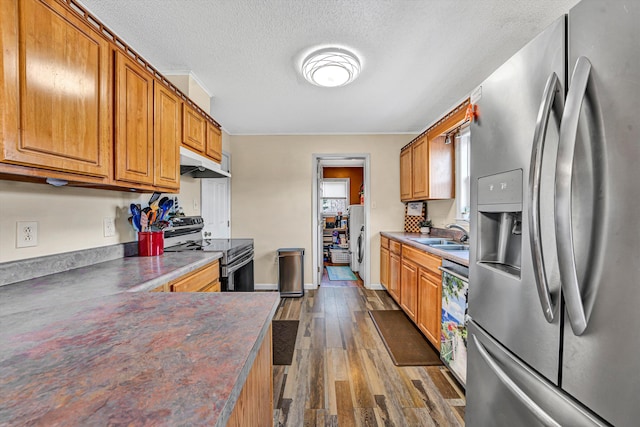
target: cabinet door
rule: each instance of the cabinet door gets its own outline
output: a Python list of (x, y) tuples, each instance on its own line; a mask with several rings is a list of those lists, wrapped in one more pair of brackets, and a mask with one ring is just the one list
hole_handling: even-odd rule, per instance
[(0, 102), (1, 140), (0, 161), (16, 164), (76, 173), (98, 177), (109, 177), (111, 169), (111, 115), (110, 108), (111, 80), (109, 43), (71, 12), (53, 1), (23, 0), (2, 0), (0, 4), (0, 47), (4, 55), (0, 67)]
[(417, 325), (437, 349), (440, 349), (441, 306), (441, 278), (437, 275), (424, 268), (419, 268), (418, 275), (418, 302)]
[(426, 136), (413, 144), (412, 149), (412, 190), (413, 188), (412, 197), (414, 199), (425, 199), (430, 198), (429, 189), (429, 157), (427, 140)]
[(396, 302), (400, 302), (401, 291), (400, 286), (400, 267), (401, 269), (400, 256), (394, 253), (390, 253), (389, 258), (389, 284), (388, 291), (390, 295), (394, 298)]
[(411, 148), (408, 148), (401, 152), (400, 157), (400, 194), (402, 202), (403, 201), (412, 199), (412, 156), (412, 152)]
[(408, 316), (415, 321), (416, 317), (417, 305), (418, 297), (417, 293), (418, 273), (418, 269), (417, 265), (409, 261), (403, 259), (401, 265), (401, 292), (400, 305)]
[(207, 121), (207, 136), (206, 151), (206, 155), (211, 158), (215, 161), (219, 163), (222, 161), (222, 145), (221, 130), (212, 124)]
[(153, 133), (153, 77), (136, 63), (121, 52), (117, 50), (116, 59), (115, 148), (115, 180), (144, 184), (153, 185), (154, 179), (153, 164), (154, 166)]
[(455, 172), (454, 143), (445, 144), (445, 136), (440, 136), (429, 140), (428, 146), (429, 150), (428, 156), (429, 162), (428, 175), (429, 173), (429, 199), (450, 199), (455, 197)]
[(176, 95), (159, 82), (154, 81), (154, 185), (170, 189), (179, 189), (180, 182), (179, 163), (179, 149), (181, 141), (182, 110), (180, 101)]
[(205, 118), (187, 104), (183, 104), (183, 134), (182, 143), (187, 146), (193, 149), (201, 154), (205, 154), (207, 124)]
[(389, 289), (389, 249), (382, 247), (380, 249), (380, 280), (385, 289)]

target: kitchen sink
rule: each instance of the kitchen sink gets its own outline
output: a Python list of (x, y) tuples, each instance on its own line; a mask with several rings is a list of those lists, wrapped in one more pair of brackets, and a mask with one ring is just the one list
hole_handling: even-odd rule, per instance
[(458, 244), (454, 242), (450, 242), (449, 244), (434, 244), (428, 245), (431, 247), (435, 249), (445, 250), (446, 251), (468, 251), (470, 246), (466, 245)]
[(457, 244), (457, 243), (452, 241), (440, 238), (410, 238), (410, 240), (412, 240), (418, 243), (431, 246), (434, 245), (448, 245)]

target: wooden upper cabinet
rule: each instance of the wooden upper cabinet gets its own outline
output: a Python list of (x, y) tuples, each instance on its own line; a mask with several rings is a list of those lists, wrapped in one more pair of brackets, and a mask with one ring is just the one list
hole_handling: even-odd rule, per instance
[(445, 199), (451, 199), (455, 197), (455, 144), (452, 140), (448, 145), (446, 141), (446, 134), (454, 131), (464, 123), (466, 109), (469, 104), (468, 98), (439, 121), (425, 133), (414, 140), (410, 146), (401, 151), (400, 158), (400, 183), (401, 201)]
[(425, 199), (430, 197), (429, 186), (429, 154), (427, 137), (426, 136), (412, 144), (411, 148), (412, 154), (412, 198), (415, 199)]
[(446, 139), (444, 135), (429, 140), (428, 148), (429, 152), (428, 156), (429, 160), (429, 189), (428, 193), (430, 199), (450, 199), (455, 197), (455, 162), (454, 143), (446, 144)]
[(179, 190), (180, 182), (179, 157), (179, 150), (182, 134), (182, 102), (171, 90), (155, 80), (154, 88), (154, 186)]
[(183, 132), (182, 143), (186, 146), (204, 155), (206, 144), (207, 122), (205, 118), (197, 111), (185, 103), (183, 105)]
[(116, 63), (115, 124), (115, 180), (144, 184), (153, 185), (154, 181), (153, 132), (153, 89), (154, 79), (150, 74), (135, 62), (117, 50), (115, 58)]
[(410, 147), (400, 152), (400, 185), (401, 201), (411, 200), (413, 192), (412, 187), (412, 151)]
[(209, 122), (207, 122), (207, 136), (206, 151), (206, 155), (215, 161), (221, 164), (222, 158), (222, 138), (220, 129)]
[(111, 119), (110, 102), (111, 90), (110, 45), (97, 32), (67, 9), (54, 1), (26, 0), (1, 0), (0, 5), (0, 49), (3, 53), (3, 60), (0, 64), (0, 107), (1, 140), (0, 161), (14, 164), (106, 178), (111, 174)]

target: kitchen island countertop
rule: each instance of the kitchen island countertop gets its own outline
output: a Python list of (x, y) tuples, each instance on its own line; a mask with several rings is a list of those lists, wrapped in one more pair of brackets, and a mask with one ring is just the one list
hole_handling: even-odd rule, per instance
[(0, 287), (0, 387), (3, 391), (3, 403), (0, 407), (0, 425), (172, 425), (226, 425), (259, 349), (267, 333), (280, 299), (278, 293), (177, 293), (145, 292), (199, 268), (221, 257), (221, 253), (192, 251), (166, 254), (156, 257), (128, 257), (50, 275)]
[(147, 425), (226, 425), (280, 300), (278, 293), (226, 293), (213, 295), (206, 293), (125, 293), (0, 317), (0, 375), (3, 392), (3, 404), (0, 408), (0, 424), (5, 425)]

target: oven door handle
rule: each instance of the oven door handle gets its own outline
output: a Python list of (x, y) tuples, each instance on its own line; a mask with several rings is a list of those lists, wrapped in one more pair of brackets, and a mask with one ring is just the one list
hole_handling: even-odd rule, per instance
[(234, 272), (250, 263), (253, 259), (253, 253), (251, 253), (251, 256), (243, 261), (237, 264), (232, 264), (231, 266), (227, 266), (226, 269), (226, 276), (228, 276), (234, 273)]

